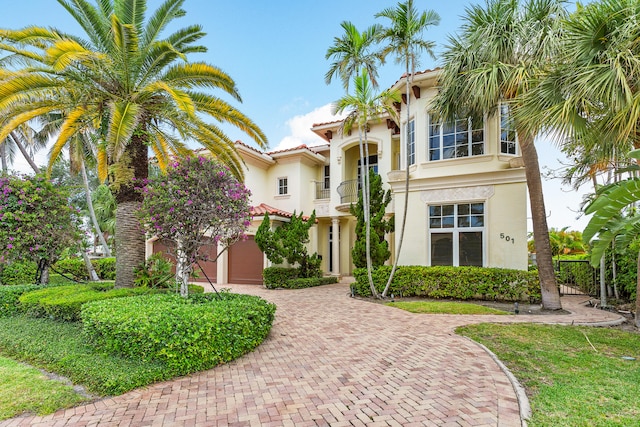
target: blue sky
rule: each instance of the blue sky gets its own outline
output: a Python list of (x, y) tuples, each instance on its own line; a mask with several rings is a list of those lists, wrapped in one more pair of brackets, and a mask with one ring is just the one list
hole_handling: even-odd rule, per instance
[[(324, 56), (334, 37), (341, 35), (340, 23), (347, 19), (361, 29), (376, 22), (386, 24), (383, 19), (375, 19), (373, 15), (385, 8), (395, 6), (396, 0), (292, 0), (250, 1), (185, 0), (186, 16), (174, 22), (174, 29), (196, 23), (202, 26), (207, 35), (201, 42), (209, 51), (205, 54), (194, 55), (189, 59), (205, 61), (221, 68), (235, 80), (243, 100), (237, 107), (261, 127), (269, 139), (271, 150), (316, 142), (318, 137), (308, 130), (311, 124), (331, 120), (329, 105), (343, 95), (343, 89), (338, 79), (328, 86), (323, 79), (330, 64)], [(0, 28), (18, 28), (28, 25), (51, 26), (82, 36), (79, 26), (55, 0), (12, 0), (10, 7), (3, 8), (0, 18)], [(550, 227), (581, 229), (586, 225), (586, 219), (576, 220), (575, 211), (580, 201), (581, 193), (560, 189), (560, 181), (545, 181), (545, 195)], [(460, 17), (473, 0), (451, 0), (444, 3), (416, 0), (418, 9), (434, 9), (441, 17), (441, 24), (426, 31), (425, 37), (437, 43), (436, 53), (442, 50), (448, 36), (454, 33), (460, 25)], [(563, 156), (547, 141), (539, 141), (538, 146), (541, 165), (558, 168), (556, 159)], [(403, 68), (390, 61), (379, 70), (381, 87), (391, 86), (403, 73)], [(439, 61), (423, 55), (420, 69), (438, 67)], [(244, 134), (231, 127), (227, 131), (231, 138), (250, 142)], [(148, 0), (151, 10), (160, 4), (160, 0)], [(16, 170), (25, 166), (16, 161)], [(45, 163), (44, 156), (38, 163)]]

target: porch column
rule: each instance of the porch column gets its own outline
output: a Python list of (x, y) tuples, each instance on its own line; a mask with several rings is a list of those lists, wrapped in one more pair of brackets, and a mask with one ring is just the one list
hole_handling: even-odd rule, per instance
[(340, 246), (339, 223), (340, 221), (338, 217), (332, 217), (332, 223), (331, 227), (332, 235), (332, 266), (333, 268), (331, 272), (331, 276), (340, 276)]

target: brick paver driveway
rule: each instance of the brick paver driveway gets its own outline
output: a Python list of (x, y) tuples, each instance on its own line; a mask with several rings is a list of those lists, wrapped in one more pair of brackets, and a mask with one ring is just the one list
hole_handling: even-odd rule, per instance
[(476, 344), (454, 333), (455, 326), (484, 321), (589, 322), (616, 319), (611, 313), (578, 307), (576, 299), (563, 299), (564, 306), (576, 313), (563, 316), (479, 316), (417, 315), (381, 305), (349, 298), (346, 283), (301, 290), (267, 290), (259, 286), (233, 285), (233, 291), (260, 295), (278, 306), (274, 326), (268, 339), (255, 351), (233, 362), (214, 369), (63, 411), (44, 417), (21, 417), (6, 421), (0, 425), (85, 426), (321, 426), (521, 426), (518, 401), (513, 386), (494, 360)]

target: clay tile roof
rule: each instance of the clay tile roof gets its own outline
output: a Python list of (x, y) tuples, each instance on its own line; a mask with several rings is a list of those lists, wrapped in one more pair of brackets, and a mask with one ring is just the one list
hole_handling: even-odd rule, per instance
[(311, 126), (313, 127), (324, 126), (329, 125), (342, 123), (343, 120), (337, 120), (333, 121), (320, 123), (315, 123)]
[[(437, 67), (433, 69), (427, 69), (423, 71), (419, 71), (415, 72), (414, 76), (418, 76), (419, 75), (428, 73), (441, 70), (443, 68), (439, 67)], [(392, 87), (399, 83), (401, 80), (407, 77), (407, 73), (403, 73), (401, 77), (392, 85), (390, 86)]]
[(307, 149), (308, 151), (308, 146), (305, 144), (303, 144), (296, 147), (289, 148), (275, 151), (268, 152), (267, 154), (269, 155), (281, 153), (286, 152), (294, 151), (303, 149)]
[[(264, 203), (262, 203), (259, 205), (250, 207), (250, 214), (254, 217), (259, 216), (263, 216), (266, 214), (278, 216), (288, 218), (292, 218), (293, 214), (289, 212), (275, 208)], [(307, 220), (310, 218), (307, 216), (303, 216), (303, 220)]]

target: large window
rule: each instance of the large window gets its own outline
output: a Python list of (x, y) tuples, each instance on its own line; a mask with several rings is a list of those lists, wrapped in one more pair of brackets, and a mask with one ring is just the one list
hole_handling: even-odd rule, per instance
[(483, 123), (473, 123), (472, 118), (466, 118), (444, 123), (431, 123), (429, 127), (429, 160), (432, 161), (465, 157), (484, 154), (484, 134)]
[(415, 120), (410, 120), (408, 126), (408, 135), (407, 133), (408, 141), (407, 147), (408, 153), (408, 166), (412, 165), (416, 163), (415, 148)]
[(500, 153), (504, 154), (517, 155), (517, 138), (514, 124), (507, 104), (500, 104)]
[[(371, 155), (368, 159), (368, 163), (369, 169), (374, 171), (377, 175), (378, 173), (378, 156), (376, 155)], [(357, 176), (357, 180), (358, 190), (359, 192), (361, 189), (361, 172), (363, 168), (361, 164), (361, 160), (358, 160)]]
[(323, 189), (327, 190), (330, 189), (330, 165), (325, 165), (323, 169)]
[(483, 266), (484, 251), (483, 247), (484, 219), (484, 203), (463, 203), (455, 204), (429, 205), (429, 228), (430, 254), (430, 265), (463, 266)]

